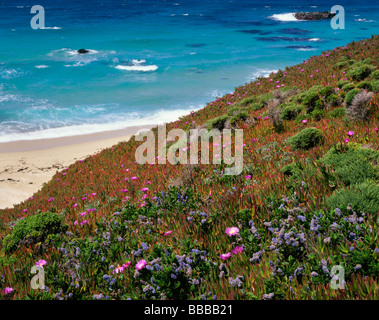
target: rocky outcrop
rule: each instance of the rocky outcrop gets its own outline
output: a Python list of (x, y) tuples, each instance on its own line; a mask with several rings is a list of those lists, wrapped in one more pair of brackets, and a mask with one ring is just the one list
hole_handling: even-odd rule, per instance
[(85, 49), (80, 49), (76, 51), (80, 54), (88, 53), (89, 51)]
[(299, 20), (320, 20), (329, 19), (335, 16), (337, 14), (327, 11), (321, 12), (317, 11), (315, 12), (298, 12), (294, 13), (295, 18)]

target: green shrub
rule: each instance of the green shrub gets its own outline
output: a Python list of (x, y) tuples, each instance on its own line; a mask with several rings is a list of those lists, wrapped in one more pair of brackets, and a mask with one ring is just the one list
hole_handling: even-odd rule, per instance
[(284, 120), (291, 120), (295, 119), (298, 114), (302, 111), (303, 106), (298, 106), (297, 104), (293, 103), (289, 103), (287, 104), (283, 104), (282, 107), (283, 108), (280, 117)]
[(352, 67), (346, 74), (347, 77), (351, 77), (353, 80), (358, 81), (362, 80), (369, 76), (372, 71), (375, 67), (365, 64), (358, 64), (360, 65), (354, 64)]
[(245, 106), (245, 107), (252, 103), (256, 101), (256, 97), (254, 96), (249, 96), (251, 97), (247, 97), (241, 100), (238, 104), (238, 105), (242, 107)]
[(351, 65), (352, 64), (348, 61), (341, 61), (337, 63), (336, 66), (337, 68), (341, 68), (341, 69)]
[(250, 108), (255, 111), (258, 110), (262, 109), (264, 106), (264, 104), (262, 103), (252, 103), (249, 105), (249, 109)]
[(260, 103), (266, 105), (268, 101), (273, 99), (273, 96), (271, 92), (264, 94), (258, 97)]
[(313, 119), (317, 121), (321, 120), (324, 116), (324, 112), (322, 110), (316, 109), (312, 111), (310, 115), (311, 115), (312, 119)]
[(12, 233), (6, 236), (3, 240), (3, 247), (5, 248), (5, 252), (12, 252), (19, 243), (23, 240), (33, 243), (39, 242), (43, 242), (50, 234), (55, 234), (67, 231), (68, 226), (63, 223), (63, 217), (55, 213), (47, 212), (45, 213), (41, 213), (30, 216), (18, 221), (13, 228)]
[(241, 111), (243, 112), (240, 112), (234, 115), (230, 118), (230, 124), (234, 125), (237, 121), (246, 120), (248, 117), (249, 119), (249, 114), (245, 111)]
[(345, 80), (339, 80), (337, 83), (337, 85), (340, 89), (345, 85), (349, 83), (349, 81)]
[(371, 78), (376, 79), (378, 79), (379, 81), (379, 70), (376, 70), (371, 73)]
[(319, 95), (322, 96), (326, 97), (330, 95), (330, 93), (331, 95), (333, 91), (333, 87), (331, 86), (326, 86), (320, 90), (319, 91)]
[(294, 163), (290, 163), (292, 164), (288, 164), (282, 167), (280, 171), (285, 175), (289, 176), (293, 175), (295, 171), (297, 168), (296, 164)]
[(312, 111), (317, 108), (321, 109), (323, 105), (322, 101), (320, 97), (323, 96), (320, 92), (326, 93), (331, 92), (329, 93), (333, 92), (328, 90), (330, 89), (321, 85), (315, 85), (306, 91), (303, 98), (302, 102), (304, 105), (308, 113)]
[(306, 128), (301, 131), (293, 136), (292, 136), (287, 139), (287, 143), (291, 146), (292, 149), (309, 149), (315, 146), (321, 142), (323, 138), (320, 130), (315, 128)]
[(340, 103), (338, 95), (334, 94), (330, 94), (326, 99), (326, 103), (327, 102), (332, 106), (336, 106)]
[(349, 83), (345, 84), (342, 88), (342, 90), (346, 91), (347, 92), (348, 92), (355, 88), (355, 85), (352, 83)]
[(354, 89), (350, 91), (346, 94), (345, 101), (348, 106), (349, 105), (351, 104), (355, 97), (359, 92), (359, 89)]
[(208, 123), (208, 128), (209, 130), (213, 129), (217, 129), (221, 130), (224, 128), (225, 124), (225, 123), (228, 119), (229, 118), (226, 114), (210, 120), (208, 120), (207, 125)]
[(371, 82), (371, 88), (372, 92), (379, 92), (379, 80), (375, 80)]
[(372, 90), (371, 83), (371, 82), (366, 80), (364, 81), (363, 81), (357, 84), (356, 88), (365, 89), (369, 90), (370, 91)]
[(318, 162), (328, 166), (332, 166), (336, 175), (347, 185), (352, 185), (364, 182), (366, 180), (379, 180), (379, 172), (378, 167), (373, 164), (379, 161), (379, 152), (373, 149), (367, 148), (366, 149), (362, 148), (358, 145), (353, 145), (351, 148), (344, 152), (335, 148), (327, 152)]
[(379, 185), (376, 183), (368, 181), (363, 182), (363, 183), (345, 188), (340, 190), (335, 191), (331, 196), (326, 199), (326, 203), (328, 207), (333, 208), (338, 208), (345, 207), (350, 204), (354, 206), (355, 205), (364, 212), (374, 214), (378, 213), (379, 209)]
[(231, 107), (227, 112), (227, 115), (231, 116), (238, 113), (245, 111), (245, 108), (240, 107), (236, 106)]
[(330, 118), (341, 118), (345, 116), (346, 115), (346, 111), (345, 108), (341, 107), (339, 108), (337, 108), (329, 112), (327, 116)]

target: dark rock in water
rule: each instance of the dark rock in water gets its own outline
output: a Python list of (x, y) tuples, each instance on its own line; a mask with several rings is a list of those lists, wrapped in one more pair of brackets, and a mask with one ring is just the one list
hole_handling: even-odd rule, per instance
[(80, 54), (88, 53), (90, 51), (85, 49), (84, 49), (80, 49), (76, 51)]
[(315, 12), (298, 12), (294, 13), (295, 18), (299, 20), (318, 20), (329, 19), (335, 16), (337, 14), (327, 11), (321, 12), (317, 11)]

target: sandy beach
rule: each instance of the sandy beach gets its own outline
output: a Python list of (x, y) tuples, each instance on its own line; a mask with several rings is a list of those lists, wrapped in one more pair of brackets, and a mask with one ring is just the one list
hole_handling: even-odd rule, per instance
[(84, 159), (88, 156), (96, 153), (104, 149), (112, 146), (122, 141), (127, 141), (140, 130), (147, 129), (154, 127), (156, 125), (147, 125), (125, 128), (125, 129), (85, 135), (60, 138), (0, 143), (0, 209), (10, 208), (30, 197), (40, 189), (44, 183), (48, 182), (56, 172), (68, 166), (78, 160)]

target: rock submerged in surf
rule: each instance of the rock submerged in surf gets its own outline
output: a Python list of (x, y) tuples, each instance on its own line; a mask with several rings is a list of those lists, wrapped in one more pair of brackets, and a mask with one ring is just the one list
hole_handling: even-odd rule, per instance
[(76, 51), (80, 54), (84, 54), (89, 52), (89, 50), (84, 49), (80, 49)]
[(336, 13), (332, 13), (328, 11), (320, 12), (321, 11), (317, 11), (315, 12), (298, 12), (294, 13), (295, 18), (299, 20), (319, 20), (330, 19), (336, 15)]

